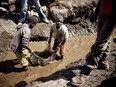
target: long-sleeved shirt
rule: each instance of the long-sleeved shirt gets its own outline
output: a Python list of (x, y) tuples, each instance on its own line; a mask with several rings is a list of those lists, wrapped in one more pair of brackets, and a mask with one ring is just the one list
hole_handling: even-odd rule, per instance
[(23, 24), (20, 29), (16, 32), (11, 42), (11, 48), (14, 52), (15, 51), (19, 53), (22, 53), (23, 46), (27, 46), (28, 48), (29, 44), (29, 43), (31, 35), (31, 31), (28, 25), (27, 24)]

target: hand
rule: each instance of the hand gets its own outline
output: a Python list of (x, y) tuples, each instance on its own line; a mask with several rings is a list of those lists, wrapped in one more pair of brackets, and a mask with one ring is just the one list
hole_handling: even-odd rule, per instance
[(33, 51), (33, 50), (27, 46), (23, 46), (23, 49), (27, 49), (31, 54)]

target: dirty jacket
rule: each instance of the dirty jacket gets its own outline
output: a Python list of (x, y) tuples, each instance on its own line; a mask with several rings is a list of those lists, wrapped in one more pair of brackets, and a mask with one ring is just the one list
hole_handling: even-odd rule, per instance
[(19, 53), (22, 53), (23, 46), (29, 46), (29, 43), (31, 34), (31, 30), (30, 30), (28, 25), (26, 24), (22, 24), (21, 28), (16, 32), (12, 40), (11, 41), (11, 46), (10, 44), (11, 50), (15, 51)]

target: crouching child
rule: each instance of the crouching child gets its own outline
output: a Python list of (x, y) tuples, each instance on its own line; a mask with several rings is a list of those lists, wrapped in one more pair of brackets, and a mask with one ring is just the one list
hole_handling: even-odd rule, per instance
[(24, 70), (27, 70), (27, 65), (28, 67), (29, 63), (27, 59), (30, 55), (30, 51), (31, 51), (29, 47), (29, 43), (31, 35), (31, 29), (33, 29), (33, 27), (37, 24), (38, 20), (39, 19), (35, 16), (31, 16), (28, 18), (27, 19), (25, 23), (21, 25), (20, 29), (18, 29), (18, 30), (15, 34), (12, 40), (11, 41), (10, 47), (11, 49), (14, 53), (18, 59), (20, 64), (21, 64)]

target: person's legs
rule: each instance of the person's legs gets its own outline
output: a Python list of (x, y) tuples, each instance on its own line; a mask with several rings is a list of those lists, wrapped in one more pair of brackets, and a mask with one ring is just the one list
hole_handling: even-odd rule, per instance
[(21, 54), (17, 52), (14, 51), (14, 53), (16, 56), (20, 64), (21, 64)]
[[(15, 55), (16, 55), (17, 58), (18, 58), (19, 62), (21, 64), (23, 70), (26, 71), (27, 70), (28, 61), (26, 59), (24, 63), (24, 60), (21, 59), (23, 58), (23, 54), (21, 54), (17, 52), (14, 52)], [(25, 64), (24, 64), (25, 63)]]
[(21, 23), (25, 22), (26, 17), (28, 9), (28, 8), (30, 1), (31, 0), (22, 0), (21, 4), (21, 8), (19, 20), (19, 23)]
[(103, 26), (105, 21), (105, 18), (104, 13), (103, 15), (101, 11), (98, 18), (98, 22), (97, 33), (97, 37), (98, 35), (101, 30)]
[[(97, 66), (95, 68), (99, 67), (98, 66), (98, 63), (99, 61), (105, 59), (103, 60), (108, 60), (106, 59), (109, 54), (110, 42), (109, 44), (111, 35), (113, 32), (114, 22), (110, 16), (104, 14), (105, 15), (102, 14), (99, 20), (99, 23), (101, 23), (100, 19), (102, 18), (103, 15), (103, 17), (104, 18), (105, 16), (105, 20), (104, 23), (102, 27), (100, 26), (98, 24), (99, 33), (98, 31), (97, 37), (95, 43), (91, 48), (91, 53), (93, 53), (93, 58), (91, 57), (92, 58), (88, 57), (86, 58), (87, 62), (87, 65), (93, 66)], [(100, 27), (102, 28), (100, 30), (99, 26)]]
[[(101, 52), (96, 44), (96, 41), (91, 47), (91, 52), (90, 50), (89, 54), (86, 55), (86, 62), (87, 66), (92, 68), (93, 69), (98, 67), (98, 61), (100, 60), (100, 56), (102, 52)], [(101, 31), (105, 21), (105, 17), (104, 14), (100, 13), (98, 21), (98, 25), (97, 34), (97, 38), (95, 39), (97, 39), (100, 32)]]
[(110, 52), (110, 44), (111, 46), (110, 42), (111, 44), (110, 39), (106, 48), (107, 49), (103, 51), (99, 62), (98, 63), (98, 69), (105, 69), (109, 70), (109, 61), (108, 60)]
[(26, 59), (30, 57), (30, 54), (28, 50), (24, 48), (23, 49), (23, 53), (21, 54), (22, 56), (22, 61), (21, 59), (22, 66), (28, 66), (29, 64), (28, 60)]
[(24, 48), (23, 53), (19, 54), (21, 53), (15, 52), (14, 52), (19, 61), (19, 63), (23, 66), (28, 66), (29, 64), (28, 60), (27, 59), (30, 55), (29, 51), (26, 49), (25, 50)]
[(62, 60), (64, 56), (64, 52), (66, 43), (64, 43), (60, 45), (60, 50), (59, 55), (60, 53)]
[(40, 1), (38, 0), (33, 0), (33, 2), (37, 10), (39, 16), (41, 20), (45, 22), (45, 23), (49, 23), (49, 22), (41, 7)]
[(55, 40), (54, 43), (53, 48), (52, 48), (54, 51), (55, 52), (59, 51), (58, 50), (59, 43), (58, 40)]
[[(93, 69), (98, 68), (98, 67), (100, 63), (105, 64), (109, 63), (107, 61), (107, 57), (109, 56), (110, 48), (109, 50), (110, 46), (110, 42), (109, 44), (111, 35), (113, 32), (113, 28), (115, 23), (113, 18), (109, 16), (104, 14), (103, 16), (103, 14), (99, 16), (100, 20), (99, 18), (98, 28), (98, 32), (97, 37), (95, 43), (91, 48), (91, 52), (87, 55), (86, 60), (86, 65), (83, 67), (87, 67), (82, 69), (80, 74), (82, 75), (77, 77), (78, 78), (74, 77), (72, 79), (72, 83), (77, 85), (81, 85), (85, 82), (86, 78), (83, 78), (83, 74), (84, 76), (88, 76)], [(79, 82), (82, 82), (78, 84), (78, 80), (82, 80)], [(104, 18), (105, 16), (105, 20)], [(103, 17), (103, 21), (102, 19)]]

